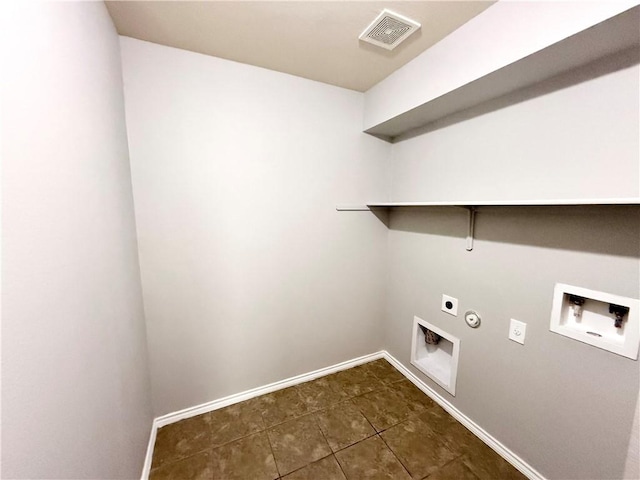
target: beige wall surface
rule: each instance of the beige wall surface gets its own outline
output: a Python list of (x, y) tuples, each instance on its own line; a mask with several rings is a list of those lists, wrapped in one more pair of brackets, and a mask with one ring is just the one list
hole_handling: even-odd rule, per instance
[(362, 94), (271, 71), (122, 37), (121, 41), (134, 196), (150, 354), (155, 414), (159, 415), (223, 397), (379, 350), (382, 346), (382, 320), (384, 314), (386, 227), (367, 212), (335, 212), (336, 203), (362, 203), (364, 198), (380, 198), (386, 193), (389, 144), (361, 133)]
[(640, 197), (639, 128), (640, 105), (638, 49), (623, 52), (458, 114), (407, 135), (405, 140), (394, 145), (392, 156), (393, 164), (390, 201), (471, 200), (515, 200), (577, 198)]
[[(549, 325), (554, 283), (559, 282), (636, 298), (640, 290), (640, 217), (638, 207), (481, 207), (476, 219), (476, 239), (473, 251), (466, 252), (467, 212), (456, 208), (404, 209), (393, 212), (390, 219), (388, 308), (385, 335), (385, 348), (409, 367), (412, 316), (416, 315), (462, 339), (455, 399), (413, 367), (409, 368), (468, 416), (548, 478), (577, 479), (638, 478), (637, 464), (626, 460), (638, 427), (633, 420), (638, 396), (640, 370), (637, 362), (550, 332)], [(392, 200), (512, 199), (638, 196), (638, 69), (635, 65), (592, 76), (576, 71), (574, 80), (560, 79), (561, 89), (542, 86), (543, 93), (436, 126), (394, 145)], [(525, 346), (507, 339), (510, 318), (527, 323)], [(458, 318), (439, 311), (442, 293), (460, 299)], [(471, 308), (482, 315), (482, 326), (476, 330), (466, 327), (462, 315)]]
[(118, 38), (103, 3), (16, 3), (3, 10), (3, 54), (2, 203), (3, 209), (2, 248), (2, 478), (87, 478), (134, 478), (140, 475), (152, 420), (144, 320), (134, 222)]

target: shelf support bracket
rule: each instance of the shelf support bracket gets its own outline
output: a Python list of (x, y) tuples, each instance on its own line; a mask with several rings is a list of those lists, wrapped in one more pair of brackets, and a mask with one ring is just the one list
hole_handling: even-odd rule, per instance
[(474, 207), (467, 207), (468, 213), (468, 229), (466, 251), (473, 251), (474, 236), (475, 222), (475, 217), (478, 210)]

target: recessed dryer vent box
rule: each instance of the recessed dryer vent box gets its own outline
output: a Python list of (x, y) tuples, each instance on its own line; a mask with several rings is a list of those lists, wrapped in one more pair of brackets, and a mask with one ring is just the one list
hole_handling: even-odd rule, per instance
[(640, 300), (563, 284), (556, 284), (554, 294), (550, 326), (551, 331), (596, 347), (633, 359), (637, 359), (640, 341), (640, 319), (639, 312)]
[[(411, 354), (411, 363), (421, 371), (450, 393), (455, 396), (456, 381), (458, 364), (460, 340), (452, 335), (417, 317), (414, 318)], [(427, 344), (425, 340), (427, 330), (431, 331), (430, 337), (438, 339), (437, 343)]]

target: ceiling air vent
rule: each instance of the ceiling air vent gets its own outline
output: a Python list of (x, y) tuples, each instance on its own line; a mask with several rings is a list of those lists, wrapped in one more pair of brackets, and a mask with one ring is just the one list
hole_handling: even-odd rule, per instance
[(364, 41), (391, 51), (401, 43), (413, 33), (420, 29), (421, 25), (410, 19), (386, 9), (384, 9), (380, 15), (371, 23), (359, 37), (359, 39)]

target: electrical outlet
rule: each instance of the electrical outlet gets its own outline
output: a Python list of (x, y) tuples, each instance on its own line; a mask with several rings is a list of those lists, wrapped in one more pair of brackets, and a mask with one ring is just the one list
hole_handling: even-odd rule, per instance
[(458, 299), (442, 294), (442, 303), (441, 308), (444, 312), (452, 315), (457, 317), (458, 303)]
[(526, 323), (514, 319), (510, 319), (509, 339), (521, 344), (524, 344), (526, 333)]

